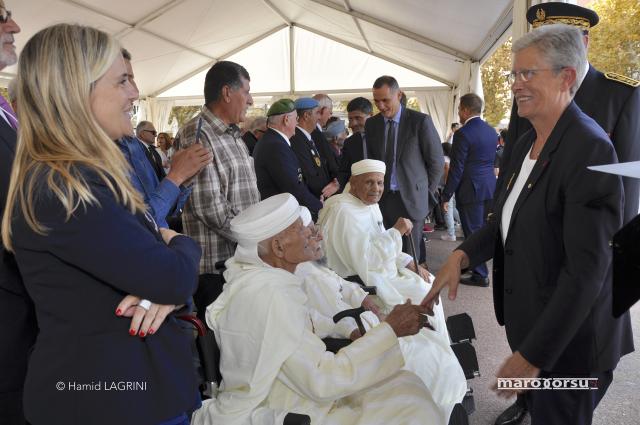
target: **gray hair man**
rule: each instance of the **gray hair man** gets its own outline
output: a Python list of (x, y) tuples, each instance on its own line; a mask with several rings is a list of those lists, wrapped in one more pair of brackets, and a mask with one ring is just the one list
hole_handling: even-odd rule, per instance
[(264, 200), (242, 212), (231, 224), (239, 244), (234, 257), (228, 261), (225, 276), (228, 282), (222, 294), (207, 310), (207, 323), (215, 331), (221, 350), (221, 372), (223, 379), (223, 389), (214, 400), (205, 401), (202, 408), (194, 413), (193, 424), (236, 423), (253, 423), (270, 424), (281, 423), (287, 411), (303, 412), (311, 417), (311, 423), (339, 423), (345, 425), (376, 422), (415, 424), (424, 423), (425, 418), (437, 417), (432, 404), (427, 402), (429, 395), (423, 383), (412, 373), (400, 370), (404, 363), (398, 337), (415, 334), (425, 322), (422, 309), (408, 304), (398, 306), (387, 316), (386, 320), (336, 354), (328, 353), (324, 344), (313, 332), (313, 324), (300, 279), (293, 274), (298, 264), (305, 260), (309, 246), (309, 232), (302, 224), (299, 205), (291, 194), (280, 194)]
[(263, 116), (259, 116), (252, 119), (246, 127), (245, 126), (246, 130), (243, 135), (242, 138), (246, 145), (249, 151), (249, 154), (252, 155), (256, 144), (262, 137), (267, 130), (267, 118)]
[[(2, 423), (25, 424), (22, 405), (23, 388), (29, 355), (37, 334), (37, 327), (33, 303), (27, 293), (13, 256), (5, 250), (4, 246), (0, 243), (0, 254), (4, 260), (0, 263), (0, 272), (2, 276), (0, 280), (0, 377), (0, 413)], [(3, 214), (12, 166), (16, 149), (17, 127), (17, 118), (13, 109), (4, 98), (0, 96), (0, 173), (1, 210)], [(15, 64), (17, 60), (16, 48), (14, 42), (14, 34), (19, 33), (20, 29), (2, 0), (0, 0), (0, 70)]]

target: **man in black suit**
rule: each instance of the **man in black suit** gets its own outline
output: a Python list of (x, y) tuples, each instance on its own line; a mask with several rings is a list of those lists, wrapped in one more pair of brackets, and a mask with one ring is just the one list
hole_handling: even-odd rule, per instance
[[(619, 162), (640, 161), (640, 97), (639, 82), (613, 73), (604, 74), (589, 64), (588, 70), (574, 98), (575, 102), (582, 111), (596, 121), (605, 131), (613, 143)], [(568, 3), (550, 2), (532, 6), (527, 12), (527, 19), (534, 29), (544, 25), (559, 23), (577, 26), (584, 32), (583, 42), (588, 49), (589, 29), (599, 23), (599, 16), (592, 10)], [(517, 105), (514, 101), (502, 158), (501, 168), (507, 166), (511, 158), (513, 146), (520, 137), (532, 127), (528, 119), (519, 117)], [(625, 203), (624, 208), (623, 223), (627, 223), (638, 214), (640, 189), (640, 181), (627, 177), (623, 177)], [(517, 401), (498, 417), (495, 425), (503, 425), (519, 423), (527, 412), (523, 397), (518, 397)], [(503, 173), (499, 174), (496, 191), (507, 182), (507, 176)]]
[(323, 159), (317, 146), (311, 135), (316, 128), (319, 117), (319, 104), (315, 99), (304, 97), (298, 98), (295, 102), (295, 107), (297, 111), (298, 123), (295, 130), (295, 134), (290, 138), (291, 146), (299, 161), (305, 182), (312, 194), (319, 199), (326, 199), (335, 193), (338, 189), (338, 184), (337, 179), (331, 179), (327, 171), (326, 160)]
[(332, 115), (333, 109), (333, 101), (327, 94), (317, 94), (312, 97), (319, 103), (319, 118), (316, 127), (311, 134), (314, 141), (320, 152), (320, 154), (326, 165), (325, 166), (327, 174), (333, 179), (338, 177), (339, 164), (334, 155), (328, 141), (324, 135), (323, 130), (326, 126), (329, 119)]
[[(640, 161), (640, 96), (639, 81), (611, 72), (603, 73), (589, 64), (589, 69), (576, 94), (574, 100), (583, 112), (592, 118), (605, 130), (615, 147), (619, 162)], [(583, 30), (585, 45), (588, 49), (589, 37), (589, 29), (599, 23), (599, 18), (595, 11), (568, 3), (550, 2), (530, 7), (527, 13), (527, 19), (534, 29), (541, 26), (557, 23), (561, 23), (578, 26)], [(639, 213), (640, 180), (623, 177), (624, 194), (625, 196), (624, 223), (628, 222)], [(532, 126), (529, 121), (518, 116), (518, 108), (514, 101), (503, 158), (507, 161), (511, 151), (510, 145)]]
[(157, 151), (157, 147), (155, 145), (155, 140), (157, 136), (157, 132), (153, 124), (148, 121), (141, 121), (136, 128), (136, 135), (143, 144), (144, 146), (145, 154), (153, 167), (159, 182), (167, 176), (163, 167), (162, 159)]
[[(387, 166), (384, 194), (380, 202), (385, 228), (392, 227), (399, 217), (409, 218), (413, 222), (412, 239), (417, 253), (421, 252), (423, 224), (430, 208), (429, 201), (437, 189), (444, 166), (444, 159), (440, 140), (430, 116), (402, 107), (400, 101), (402, 93), (396, 80), (390, 76), (382, 76), (375, 81), (373, 87), (373, 96), (380, 113), (365, 122), (365, 131), (369, 158), (384, 161)], [(409, 253), (409, 245), (403, 241), (403, 250)]]
[[(24, 286), (13, 255), (6, 252), (0, 241), (0, 424), (25, 424), (22, 403), (23, 387), (30, 350), (34, 343), (37, 332), (37, 326), (33, 304)], [(6, 100), (0, 98), (0, 213), (3, 214), (7, 195), (12, 165), (16, 150), (17, 122), (15, 113)], [(6, 9), (3, 0), (0, 0), (0, 33), (3, 43), (0, 49), (0, 69), (15, 64), (17, 57), (13, 43), (13, 34), (20, 32), (19, 27)]]
[(320, 199), (311, 192), (305, 182), (301, 165), (291, 146), (290, 138), (294, 135), (297, 122), (297, 114), (294, 101), (287, 99), (281, 99), (274, 103), (267, 112), (268, 122), (268, 130), (257, 145), (254, 151), (254, 164), (258, 187), (262, 200), (280, 193), (290, 193), (298, 200), (299, 204), (307, 207), (315, 219), (322, 206)]
[(351, 165), (359, 161), (367, 158), (367, 150), (364, 130), (366, 120), (372, 116), (372, 105), (370, 101), (363, 97), (358, 97), (353, 99), (348, 103), (347, 108), (349, 127), (352, 130), (353, 134), (345, 140), (342, 150), (342, 155), (340, 161), (338, 179), (341, 188), (344, 188), (351, 175)]
[(252, 155), (255, 148), (255, 146), (267, 130), (266, 119), (267, 118), (260, 116), (254, 118), (246, 128), (248, 129), (245, 132), (242, 137), (243, 140), (247, 146), (250, 155)]

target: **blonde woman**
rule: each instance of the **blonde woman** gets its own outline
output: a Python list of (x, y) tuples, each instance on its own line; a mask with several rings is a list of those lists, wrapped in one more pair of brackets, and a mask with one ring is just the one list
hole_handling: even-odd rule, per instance
[(168, 173), (170, 168), (171, 158), (174, 151), (171, 143), (171, 139), (169, 135), (164, 132), (160, 132), (157, 137), (157, 144), (159, 148), (158, 152), (162, 160), (165, 173)]
[[(198, 403), (196, 382), (191, 362), (190, 338), (170, 315), (158, 329), (158, 309), (151, 315), (148, 302), (139, 301), (139, 297), (161, 304), (183, 304), (189, 299), (196, 286), (200, 249), (191, 239), (166, 229), (158, 229), (129, 180), (128, 165), (114, 141), (131, 133), (130, 112), (138, 91), (130, 84), (119, 44), (106, 34), (93, 28), (62, 24), (41, 30), (26, 44), (19, 60), (18, 83), (19, 139), (2, 226), (3, 244), (14, 252), (28, 292), (34, 302), (40, 331), (29, 364), (24, 390), (25, 417), (31, 424), (187, 424), (187, 413)], [(134, 312), (134, 321), (123, 317)]]

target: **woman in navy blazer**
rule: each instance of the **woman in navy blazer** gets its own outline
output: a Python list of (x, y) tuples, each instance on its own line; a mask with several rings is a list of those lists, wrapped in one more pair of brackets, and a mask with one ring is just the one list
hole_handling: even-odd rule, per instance
[[(449, 286), (449, 298), (455, 298), (461, 269), (493, 258), (493, 293), (496, 318), (505, 327), (507, 339), (513, 352), (495, 374), (499, 378), (548, 378), (541, 390), (524, 392), (524, 398), (531, 415), (531, 425), (576, 424), (591, 424), (594, 410), (612, 382), (613, 372), (620, 358), (634, 349), (629, 314), (615, 319), (612, 314), (612, 252), (609, 242), (622, 223), (622, 185), (619, 177), (589, 170), (588, 166), (618, 162), (614, 148), (605, 132), (576, 106), (572, 99), (587, 66), (581, 30), (564, 25), (550, 25), (536, 29), (513, 44), (514, 60), (511, 76), (512, 88), (520, 115), (530, 120), (533, 127), (516, 141), (504, 169), (507, 184), (502, 186), (496, 196), (492, 215), (484, 226), (468, 238), (449, 258), (437, 276), (432, 289), (423, 302), (429, 305), (444, 286)], [(579, 378), (597, 380), (597, 387), (590, 391), (580, 389), (557, 391), (558, 378)], [(509, 397), (515, 392), (498, 388), (498, 395)]]
[[(140, 297), (165, 306), (185, 304), (196, 288), (200, 249), (194, 241), (167, 229), (158, 229), (140, 197), (129, 182), (126, 161), (114, 141), (131, 133), (130, 113), (138, 92), (129, 81), (119, 45), (111, 36), (92, 28), (62, 24), (41, 30), (26, 44), (19, 60), (18, 85), (19, 140), (2, 228), (4, 246), (14, 251), (27, 291), (34, 301), (40, 331), (30, 358), (24, 390), (25, 416), (31, 424), (188, 424), (187, 412), (198, 404), (196, 376), (192, 366), (191, 338), (170, 314), (159, 328), (158, 308), (140, 302), (136, 307), (126, 308)], [(133, 336), (142, 325), (149, 334)], [(126, 316), (136, 311), (134, 324)]]

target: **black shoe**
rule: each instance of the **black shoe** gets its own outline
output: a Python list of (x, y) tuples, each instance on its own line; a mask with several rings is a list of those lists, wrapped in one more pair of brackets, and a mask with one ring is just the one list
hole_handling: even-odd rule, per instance
[(488, 287), (489, 285), (489, 279), (487, 278), (483, 278), (480, 276), (474, 274), (469, 277), (461, 277), (460, 282), (460, 284), (471, 286), (484, 287)]
[(523, 405), (517, 402), (516, 402), (510, 406), (502, 413), (498, 417), (495, 422), (495, 425), (512, 425), (519, 424), (523, 420), (526, 415), (528, 411), (526, 405)]

